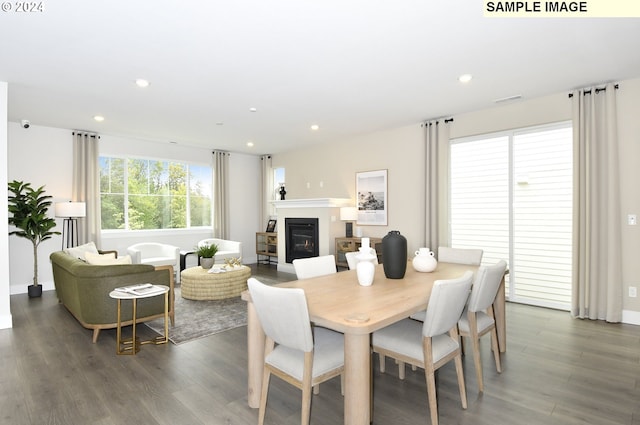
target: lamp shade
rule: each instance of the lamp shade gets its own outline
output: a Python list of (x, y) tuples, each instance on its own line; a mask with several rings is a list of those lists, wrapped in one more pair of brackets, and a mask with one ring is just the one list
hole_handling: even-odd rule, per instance
[(63, 218), (71, 218), (86, 217), (86, 202), (61, 202), (55, 204), (55, 216)]
[(340, 210), (340, 220), (345, 221), (353, 221), (357, 220), (358, 216), (358, 211), (356, 207), (341, 207)]

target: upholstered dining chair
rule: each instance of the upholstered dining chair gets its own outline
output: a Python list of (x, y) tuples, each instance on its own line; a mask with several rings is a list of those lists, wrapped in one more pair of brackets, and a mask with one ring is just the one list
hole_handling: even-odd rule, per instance
[(312, 393), (312, 387), (344, 373), (344, 335), (324, 328), (311, 326), (305, 293), (301, 288), (281, 288), (266, 285), (251, 277), (247, 282), (252, 301), (256, 310), (258, 318), (266, 336), (263, 376), (259, 410), (259, 425), (264, 424), (270, 376), (273, 374), (302, 390), (302, 403), (301, 424), (309, 424)]
[(480, 267), (476, 274), (467, 306), (458, 323), (459, 336), (470, 338), (472, 345), (476, 375), (480, 392), (484, 392), (483, 377), (479, 342), (479, 338), (486, 334), (491, 333), (491, 343), (497, 372), (501, 374), (501, 366), (493, 308), (493, 304), (505, 272), (507, 264), (503, 259), (494, 265)]
[(334, 255), (323, 255), (325, 256), (312, 257), (308, 258), (294, 259), (292, 263), (297, 277), (297, 279), (303, 279), (326, 275), (336, 273), (337, 271)]
[[(483, 249), (454, 248), (447, 247), (438, 247), (438, 253), (437, 260), (441, 262), (471, 265), (480, 265), (482, 260), (483, 253)], [(422, 310), (410, 316), (412, 319), (416, 320), (423, 321), (426, 311)]]
[[(345, 256), (348, 266), (349, 270), (355, 270), (358, 261), (357, 259), (357, 255), (361, 253), (358, 251), (356, 252), (349, 252), (345, 254)], [(371, 254), (375, 257), (373, 261), (375, 263), (373, 264), (378, 264), (378, 258), (376, 250), (374, 248), (370, 248), (371, 252)]]
[(455, 364), (462, 407), (467, 408), (466, 393), (457, 325), (469, 296), (473, 275), (472, 271), (467, 271), (462, 277), (454, 279), (438, 280), (434, 283), (428, 304), (427, 313), (424, 322), (406, 319), (374, 332), (372, 338), (372, 350), (380, 355), (380, 371), (385, 372), (385, 355), (394, 358), (399, 362), (399, 378), (404, 380), (404, 368), (405, 362), (424, 369), (432, 425), (438, 425), (435, 371), (453, 359)]

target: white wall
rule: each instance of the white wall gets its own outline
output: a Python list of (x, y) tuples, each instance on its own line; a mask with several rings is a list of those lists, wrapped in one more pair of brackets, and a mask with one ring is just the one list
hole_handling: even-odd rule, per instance
[[(334, 197), (355, 199), (355, 173), (359, 171), (388, 169), (389, 213), (389, 226), (364, 226), (364, 235), (381, 237), (391, 230), (399, 230), (407, 239), (409, 253), (424, 245), (424, 155), (422, 130), (417, 122), (415, 125), (356, 137), (331, 144), (324, 144), (273, 155), (273, 167), (283, 167), (286, 171), (287, 199)], [(454, 121), (450, 126), (452, 138), (482, 134), (522, 127), (562, 121), (571, 119), (571, 104), (566, 91), (549, 96), (505, 104), (474, 112), (454, 116)], [(637, 164), (640, 153), (638, 138), (640, 131), (640, 106), (637, 101), (640, 96), (640, 78), (621, 82), (618, 94), (619, 139), (621, 148), (621, 189), (625, 224), (627, 213), (640, 214), (640, 192), (637, 188), (637, 183), (640, 179), (640, 169)], [(629, 323), (640, 323), (640, 298), (627, 298), (628, 286), (640, 286), (640, 262), (635, 258), (640, 250), (640, 226), (626, 226), (622, 235), (623, 257), (624, 313), (623, 320)]]
[[(72, 130), (33, 125), (28, 129), (23, 129), (20, 124), (11, 122), (8, 126), (8, 181), (16, 179), (31, 182), (33, 186), (45, 185), (47, 194), (52, 195), (54, 202), (70, 200), (72, 180)], [(260, 231), (258, 200), (259, 188), (260, 158), (256, 156), (232, 153), (230, 159), (230, 183), (231, 239), (243, 242), (244, 263), (255, 262), (255, 232)], [(105, 135), (100, 135), (100, 155), (125, 155), (151, 158), (181, 160), (196, 163), (211, 164), (211, 150), (158, 142)], [(186, 250), (193, 248), (200, 239), (211, 237), (211, 229), (190, 230), (181, 231), (173, 230), (129, 232), (107, 232), (103, 233), (102, 249), (115, 249), (124, 255), (127, 246), (144, 241), (154, 241), (170, 243)], [(9, 238), (10, 294), (25, 293), (33, 275), (31, 243), (13, 236)], [(54, 289), (49, 256), (51, 252), (61, 249), (61, 236), (57, 236), (39, 246), (39, 279), (45, 291)], [(62, 219), (56, 219), (58, 223), (56, 230), (62, 231)], [(189, 258), (188, 266), (195, 262), (195, 258)], [(53, 208), (50, 213), (53, 218)]]
[[(0, 329), (3, 329), (12, 327), (12, 318), (10, 308), (10, 274), (8, 232), (8, 202), (5, 196), (0, 201), (0, 231), (2, 235), (0, 238)], [(7, 164), (7, 124), (8, 86), (6, 82), (0, 82), (0, 164)], [(7, 171), (0, 173), (0, 186), (7, 187)]]

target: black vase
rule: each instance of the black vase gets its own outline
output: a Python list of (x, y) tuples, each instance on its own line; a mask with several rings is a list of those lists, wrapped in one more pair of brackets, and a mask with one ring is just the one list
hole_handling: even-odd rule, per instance
[(401, 235), (399, 231), (390, 231), (382, 240), (382, 246), (383, 250), (382, 254), (383, 260), (383, 266), (386, 277), (392, 279), (401, 279), (404, 277), (407, 265), (407, 241), (405, 237)]

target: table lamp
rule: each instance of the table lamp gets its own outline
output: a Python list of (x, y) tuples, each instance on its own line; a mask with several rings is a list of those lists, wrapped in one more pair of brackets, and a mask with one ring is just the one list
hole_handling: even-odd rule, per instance
[(82, 218), (86, 216), (86, 202), (73, 202), (61, 202), (55, 204), (55, 217), (64, 218), (63, 223), (62, 246), (63, 250), (65, 246), (65, 236), (66, 238), (66, 247), (68, 248), (73, 247), (78, 245), (78, 232), (77, 219)]
[(353, 237), (353, 224), (352, 222), (357, 220), (358, 216), (358, 211), (356, 207), (340, 207), (340, 221), (346, 221), (345, 228), (345, 237)]

